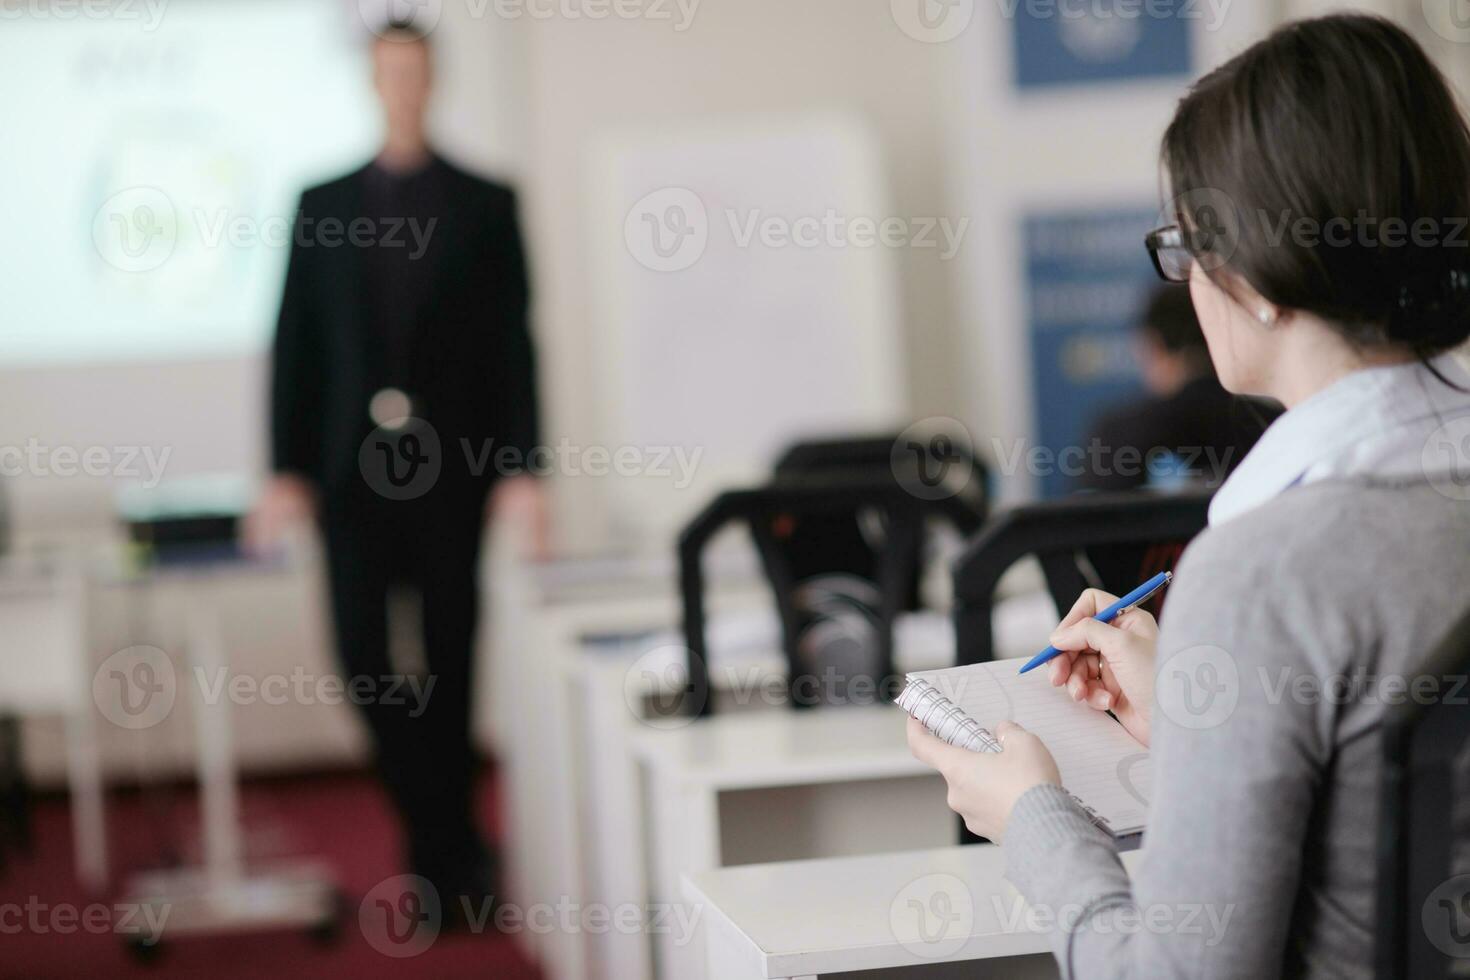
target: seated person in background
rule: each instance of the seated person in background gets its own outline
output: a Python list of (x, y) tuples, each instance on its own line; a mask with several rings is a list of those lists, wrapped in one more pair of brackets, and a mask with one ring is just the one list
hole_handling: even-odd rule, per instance
[(1116, 491), (1181, 481), (1202, 482), (1215, 489), (1246, 454), (1280, 410), (1270, 403), (1242, 398), (1227, 392), (1219, 383), (1187, 289), (1164, 285), (1151, 295), (1139, 327), (1138, 348), (1142, 377), (1149, 394), (1110, 409), (1095, 419), (1086, 445), (1102, 447), (1096, 457), (1102, 465), (1091, 465), (1077, 480), (1079, 490)]

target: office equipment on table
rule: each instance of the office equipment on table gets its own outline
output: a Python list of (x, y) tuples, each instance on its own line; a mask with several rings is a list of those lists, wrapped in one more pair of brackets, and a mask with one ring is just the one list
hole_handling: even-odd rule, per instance
[(953, 496), (930, 501), (914, 495), (890, 475), (885, 479), (861, 481), (815, 479), (796, 483), (775, 482), (762, 488), (731, 491), (721, 494), (688, 525), (680, 537), (679, 548), (683, 625), (688, 667), (687, 712), (698, 716), (713, 713), (707, 658), (702, 557), (707, 544), (728, 524), (741, 521), (748, 527), (766, 573), (781, 624), (782, 647), (788, 661), (788, 704), (803, 706), (797, 690), (810, 673), (801, 649), (811, 623), (802, 615), (798, 591), (812, 581), (811, 566), (799, 566), (781, 538), (808, 516), (868, 510), (882, 516), (883, 545), (875, 560), (874, 609), (869, 611), (876, 652), (870, 669), (873, 688), (881, 691), (893, 677), (893, 624), (898, 613), (909, 605), (927, 520), (932, 516), (966, 527), (976, 518), (969, 504)]
[[(1386, 708), (1382, 728), (1383, 759), (1381, 817), (1377, 851), (1376, 970), (1379, 980), (1424, 980), (1460, 976), (1470, 950), (1470, 863), (1466, 859), (1467, 748), (1470, 744), (1470, 721), (1461, 690), (1470, 666), (1470, 615), (1468, 611), (1450, 630), (1414, 676), (1434, 679), (1431, 696), (1414, 695)], [(1424, 691), (1416, 682), (1410, 688)]]
[(1040, 738), (1055, 759), (1063, 787), (1082, 806), (1094, 823), (1117, 838), (1142, 832), (1152, 786), (1148, 752), (1110, 715), (1073, 700), (1065, 691), (1037, 678), (1022, 677), (1005, 661), (987, 663), (912, 673), (898, 704), (948, 744), (970, 747), (979, 728), (991, 731), (1000, 720), (1012, 720)]
[(247, 480), (227, 474), (171, 479), (153, 488), (127, 487), (118, 493), (115, 506), (139, 561), (151, 565), (193, 565), (213, 561), (240, 561), (239, 526), (243, 516), (249, 509), (253, 491)]
[[(1166, 571), (1159, 573), (1102, 610), (1093, 618), (1104, 624), (1110, 623), (1124, 611), (1144, 603), (1172, 580), (1172, 573)], [(1026, 673), (1048, 662), (1062, 652), (1054, 646), (1050, 645), (1026, 662), (1018, 673)]]

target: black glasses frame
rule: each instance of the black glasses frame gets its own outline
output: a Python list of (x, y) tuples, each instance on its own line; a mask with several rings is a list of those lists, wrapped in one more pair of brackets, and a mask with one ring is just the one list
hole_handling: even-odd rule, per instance
[(1180, 249), (1193, 257), (1186, 245), (1183, 231), (1176, 223), (1153, 230), (1146, 235), (1144, 242), (1156, 272), (1163, 281), (1171, 283), (1188, 283), (1188, 272), (1181, 277), (1169, 274), (1160, 255), (1161, 251), (1169, 249)]

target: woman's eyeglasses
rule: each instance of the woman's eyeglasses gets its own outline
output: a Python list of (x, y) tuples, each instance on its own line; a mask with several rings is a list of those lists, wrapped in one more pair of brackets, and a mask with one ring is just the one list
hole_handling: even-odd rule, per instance
[(1178, 225), (1170, 225), (1154, 230), (1146, 235), (1145, 244), (1155, 268), (1161, 278), (1171, 283), (1188, 283), (1195, 258), (1185, 244), (1184, 233)]

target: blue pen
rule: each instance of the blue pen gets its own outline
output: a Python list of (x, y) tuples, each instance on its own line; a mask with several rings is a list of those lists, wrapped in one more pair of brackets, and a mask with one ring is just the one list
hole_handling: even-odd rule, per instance
[[(1094, 618), (1103, 623), (1109, 623), (1124, 611), (1144, 602), (1171, 581), (1173, 573), (1166, 571), (1153, 577), (1097, 614)], [(1019, 673), (1023, 674), (1048, 662), (1062, 652), (1052, 645), (1030, 659), (1021, 668)]]

